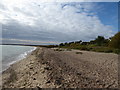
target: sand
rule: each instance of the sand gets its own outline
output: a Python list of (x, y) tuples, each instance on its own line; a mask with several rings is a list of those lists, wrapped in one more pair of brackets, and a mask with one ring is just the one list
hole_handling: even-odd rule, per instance
[(109, 53), (100, 53), (88, 51), (73, 50), (71, 51), (68, 50), (56, 51), (56, 49), (40, 48), (38, 48), (34, 51), (24, 59), (10, 66), (10, 68), (9, 68), (2, 73), (2, 80), (3, 88), (118, 88), (118, 56), (117, 54)]

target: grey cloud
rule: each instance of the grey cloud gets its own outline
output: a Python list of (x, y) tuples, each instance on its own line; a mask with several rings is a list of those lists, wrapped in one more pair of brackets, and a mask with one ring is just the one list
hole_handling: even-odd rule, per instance
[[(3, 13), (3, 14), (6, 18), (6, 13), (8, 13), (9, 18), (5, 20), (7, 22), (3, 23), (3, 38), (8, 38), (6, 39), (12, 38), (19, 39), (45, 41), (53, 41), (62, 42), (66, 41), (83, 40), (90, 40), (95, 38), (96, 36), (101, 35), (108, 37), (112, 36), (115, 32), (112, 31), (112, 28), (105, 25), (100, 21), (99, 17), (93, 13), (89, 12), (93, 10), (94, 3), (86, 3), (88, 4), (80, 3), (42, 3), (38, 2), (36, 5), (34, 2), (29, 2), (28, 4), (24, 3), (20, 3), (17, 5), (11, 4), (11, 6), (8, 5), (9, 8), (13, 10), (12, 14), (11, 11), (8, 10)], [(22, 8), (18, 6), (21, 5), (22, 7)], [(14, 15), (16, 14), (17, 16)], [(83, 9), (84, 7), (84, 11)]]

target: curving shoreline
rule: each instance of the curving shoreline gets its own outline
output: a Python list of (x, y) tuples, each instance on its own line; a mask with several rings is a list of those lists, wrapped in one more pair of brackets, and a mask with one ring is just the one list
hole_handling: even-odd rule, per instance
[[(12, 65), (11, 66), (11, 67), (2, 73), (3, 79), (2, 77), (3, 83), (3, 88), (34, 88), (38, 87), (43, 88), (117, 88), (118, 86), (118, 68), (117, 61), (118, 55), (109, 53), (110, 54), (104, 53), (100, 53), (85, 51), (74, 50), (70, 51), (65, 50), (61, 51), (57, 51), (54, 49), (42, 48), (38, 48), (34, 51), (24, 59)], [(76, 53), (76, 52), (80, 52), (81, 53)]]
[(2, 64), (2, 68), (0, 72), (4, 71), (10, 67), (10, 65), (11, 65), (23, 59), (30, 53), (34, 50), (36, 49), (36, 47), (32, 47), (28, 46), (29, 47), (21, 46), (14, 46), (8, 45), (10, 46), (3, 45), (1, 46), (3, 51), (2, 54), (2, 60), (1, 58), (2, 62), (1, 60)]

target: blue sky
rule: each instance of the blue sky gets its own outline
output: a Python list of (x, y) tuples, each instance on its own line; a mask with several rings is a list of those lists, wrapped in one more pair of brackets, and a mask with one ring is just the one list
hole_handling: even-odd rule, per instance
[(110, 25), (114, 27), (117, 32), (118, 30), (118, 3), (116, 2), (108, 2), (110, 3), (106, 2), (100, 2), (102, 3), (97, 3), (99, 7), (100, 6), (101, 6), (101, 10), (99, 11), (96, 10), (97, 14), (102, 22), (106, 25)]
[[(95, 6), (95, 7), (91, 12), (97, 13), (96, 14), (100, 19), (103, 24), (113, 26), (113, 28), (116, 28), (113, 30), (118, 31), (118, 2), (92, 2)], [(75, 3), (71, 3), (68, 5), (74, 6), (77, 4)], [(65, 3), (63, 6), (66, 5)], [(86, 2), (84, 3), (89, 3), (87, 2)]]
[(1, 21), (0, 22), (2, 25), (2, 35), (3, 35), (2, 39), (8, 42), (8, 41), (15, 42), (15, 41), (27, 43), (42, 43), (40, 42), (47, 43), (57, 43), (62, 42), (79, 40), (88, 41), (96, 38), (98, 35), (103, 36), (106, 38), (108, 38), (114, 35), (118, 30), (118, 23), (117, 19), (118, 15), (118, 7), (117, 3), (113, 2), (74, 2), (76, 3), (70, 2), (57, 2), (47, 3), (34, 0), (19, 0), (21, 1), (15, 0), (10, 1), (8, 0), (3, 0), (0, 4), (1, 5), (0, 9), (1, 13), (0, 17)]

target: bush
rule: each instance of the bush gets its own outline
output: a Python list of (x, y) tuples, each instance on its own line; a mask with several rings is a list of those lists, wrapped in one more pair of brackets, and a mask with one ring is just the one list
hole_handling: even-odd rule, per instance
[(109, 47), (113, 48), (120, 49), (120, 32), (119, 32), (113, 37), (112, 37), (111, 41), (109, 43)]
[(113, 52), (117, 54), (120, 54), (120, 49), (115, 49)]
[(45, 47), (49, 48), (54, 48), (59, 46), (57, 45), (49, 45)]
[(100, 45), (104, 44), (105, 38), (103, 36), (99, 36), (95, 39), (95, 43), (99, 46), (102, 46)]
[(106, 50), (103, 52), (108, 53), (112, 53), (114, 51), (112, 50)]
[(102, 47), (98, 46), (100, 47), (96, 47), (91, 50), (94, 51), (99, 52), (112, 53), (113, 51), (113, 49), (111, 48), (106, 47)]

